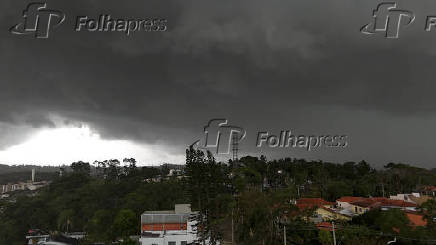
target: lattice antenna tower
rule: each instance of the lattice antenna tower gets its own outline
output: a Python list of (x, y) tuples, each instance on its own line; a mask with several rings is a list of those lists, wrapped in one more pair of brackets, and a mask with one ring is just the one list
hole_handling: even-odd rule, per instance
[(238, 160), (239, 142), (239, 137), (238, 133), (234, 132), (232, 135), (232, 160), (233, 162), (237, 162)]

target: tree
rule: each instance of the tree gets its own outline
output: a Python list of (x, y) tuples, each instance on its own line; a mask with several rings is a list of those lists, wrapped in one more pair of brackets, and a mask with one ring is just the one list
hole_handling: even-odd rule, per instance
[(123, 168), (123, 172), (125, 176), (133, 175), (137, 173), (137, 168), (136, 163), (137, 163), (136, 159), (132, 158), (124, 158), (123, 161), (124, 165)]
[(399, 209), (391, 209), (387, 211), (381, 211), (379, 216), (376, 219), (374, 223), (380, 228), (380, 230), (386, 233), (390, 233), (394, 232), (399, 231), (403, 233), (407, 232), (410, 229), (409, 224), (409, 219), (408, 219), (403, 211)]
[(137, 243), (129, 238), (129, 239), (124, 240), (119, 244), (122, 245), (137, 245)]
[(264, 243), (270, 233), (270, 224), (272, 217), (269, 210), (268, 201), (265, 195), (258, 191), (253, 190), (249, 192), (243, 192), (238, 199), (239, 206), (238, 211), (239, 220), (237, 228), (239, 239), (244, 244), (260, 244)]
[[(285, 225), (288, 244), (320, 245), (320, 239), (325, 242), (329, 241), (327, 234), (320, 234), (316, 226), (307, 220), (313, 213), (313, 209), (299, 210), (292, 203), (299, 197), (327, 197), (332, 200), (339, 196), (353, 193), (359, 195), (380, 196), (384, 189), (386, 193), (409, 189), (413, 186), (436, 184), (436, 176), (434, 172), (402, 164), (391, 164), (383, 170), (372, 170), (366, 162), (341, 164), (286, 158), (267, 162), (266, 158), (244, 157), (238, 163), (229, 166), (216, 161), (210, 153), (189, 148), (187, 152), (187, 158), (184, 178), (164, 178), (158, 182), (143, 180), (156, 178), (168, 170), (157, 167), (144, 167), (135, 169), (136, 160), (130, 158), (124, 159), (122, 167), (117, 159), (95, 162), (96, 174), (88, 175), (86, 163), (74, 163), (73, 174), (67, 174), (60, 178), (53, 178), (50, 186), (38, 190), (37, 195), (28, 195), (28, 192), (11, 192), (11, 199), (0, 199), (0, 244), (21, 245), (24, 236), (29, 229), (39, 229), (49, 231), (66, 231), (66, 221), (70, 220), (69, 230), (88, 232), (89, 243), (104, 242), (109, 244), (122, 238), (124, 244), (129, 244), (127, 237), (138, 232), (141, 213), (147, 210), (168, 210), (174, 208), (174, 204), (191, 202), (193, 209), (200, 212), (197, 217), (200, 242), (207, 240), (220, 241), (225, 235), (226, 241), (230, 241), (231, 222), (233, 217), (235, 237), (239, 245), (282, 245)], [(353, 217), (351, 224), (338, 224), (337, 238), (338, 244), (348, 245), (361, 244), (385, 244), (392, 234), (410, 240), (400, 239), (401, 244), (414, 244), (412, 239), (423, 240), (434, 240), (436, 233), (432, 219), (435, 215), (435, 201), (430, 201), (421, 207), (428, 223), (428, 227), (419, 227), (409, 228), (409, 221), (400, 210), (385, 211), (374, 209), (360, 216)], [(265, 179), (267, 184), (263, 186)]]
[(331, 232), (327, 230), (320, 230), (318, 234), (318, 238), (321, 244), (324, 245), (329, 245), (333, 244), (333, 238)]
[(421, 205), (422, 211), (424, 215), (424, 219), (426, 220), (427, 224), (427, 228), (431, 231), (436, 232), (436, 220), (435, 222), (436, 216), (436, 200), (432, 199), (429, 199), (429, 200)]
[[(318, 230), (316, 226), (312, 223), (309, 223), (299, 218), (298, 218), (291, 220), (286, 226), (287, 237), (287, 241), (291, 244), (306, 245), (319, 245), (318, 238)], [(279, 243), (279, 245), (282, 245), (282, 243)]]
[(334, 201), (339, 198), (343, 196), (349, 196), (353, 194), (353, 192), (352, 187), (348, 184), (342, 181), (332, 181), (326, 185), (325, 198), (331, 201)]
[(104, 209), (100, 209), (95, 212), (87, 226), (88, 228), (88, 232), (91, 239), (97, 241), (110, 241), (109, 236), (110, 238), (110, 232), (107, 226), (112, 223), (112, 215), (110, 211)]
[(120, 237), (124, 239), (128, 239), (129, 236), (137, 234), (138, 228), (139, 220), (136, 216), (136, 215), (132, 210), (126, 209), (124, 209), (119, 211), (114, 220), (112, 227), (112, 229), (114, 237)]
[(79, 161), (71, 164), (71, 168), (73, 171), (75, 173), (89, 175), (91, 170), (90, 165), (88, 162)]
[(224, 200), (228, 200), (226, 194), (231, 193), (229, 188), (230, 183), (226, 166), (220, 163), (217, 163), (211, 153), (208, 151), (206, 156), (202, 150), (196, 150), (191, 146), (186, 152), (186, 166), (185, 170), (187, 178), (186, 183), (187, 190), (192, 204), (199, 212), (198, 216), (193, 218), (198, 222), (197, 226), (201, 242), (205, 244), (205, 240), (209, 240), (209, 244), (216, 244), (222, 239), (221, 222), (223, 217), (229, 215), (222, 210), (229, 211), (229, 209), (224, 208), (228, 203)]
[(72, 220), (74, 216), (74, 212), (72, 209), (68, 209), (61, 212), (58, 217), (57, 225), (59, 230), (62, 231), (71, 231), (72, 225), (73, 225)]
[[(336, 232), (336, 236), (338, 244), (351, 245), (359, 244), (360, 245), (367, 245), (380, 244), (376, 241), (384, 238), (380, 234), (380, 236), (376, 233), (372, 232), (365, 226), (359, 226), (347, 224), (342, 224), (340, 230), (339, 228)], [(382, 243), (386, 245), (386, 242)]]
[(104, 163), (105, 168), (104, 169), (104, 175), (106, 179), (106, 180), (111, 181), (118, 180), (121, 174), (121, 170), (119, 166), (120, 164), (119, 160), (115, 159), (110, 159), (112, 160), (105, 160)]

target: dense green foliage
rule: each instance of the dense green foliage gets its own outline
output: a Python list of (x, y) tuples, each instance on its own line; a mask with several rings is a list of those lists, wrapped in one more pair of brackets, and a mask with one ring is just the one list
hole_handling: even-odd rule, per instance
[[(88, 233), (88, 240), (109, 242), (123, 238), (125, 244), (129, 244), (127, 237), (139, 234), (140, 214), (148, 210), (172, 210), (177, 203), (191, 203), (194, 210), (199, 211), (199, 227), (201, 238), (213, 241), (232, 239), (232, 222), (233, 224), (233, 238), (238, 245), (269, 245), (282, 244), (285, 235), (289, 244), (331, 244), (332, 239), (330, 231), (321, 231), (306, 219), (312, 212), (302, 213), (291, 203), (300, 197), (321, 197), (331, 201), (345, 195), (364, 196), (378, 196), (410, 192), (424, 185), (436, 185), (436, 171), (413, 167), (403, 164), (389, 164), (380, 170), (373, 169), (367, 162), (338, 164), (289, 158), (269, 161), (264, 157), (243, 157), (237, 162), (222, 163), (216, 162), (212, 155), (198, 150), (188, 149), (185, 169), (183, 178), (167, 177), (170, 166), (164, 166), (159, 168), (137, 167), (135, 159), (124, 159), (123, 164), (116, 160), (109, 160), (95, 163), (95, 168), (84, 162), (73, 163), (71, 167), (73, 171), (55, 179), (53, 183), (34, 196), (19, 194), (14, 196), (12, 200), (0, 202), (0, 244), (22, 245), (27, 230), (35, 228), (50, 231), (84, 231)], [(418, 240), (427, 240), (436, 239), (435, 226), (431, 218), (435, 216), (435, 202), (431, 201), (423, 205), (429, 223), (428, 227), (412, 229), (403, 213), (397, 210), (385, 212), (374, 210), (347, 223), (340, 223), (336, 238), (343, 244), (384, 244), (398, 234), (401, 244), (419, 244)]]
[(119, 167), (116, 160), (110, 160), (111, 164), (116, 164), (115, 169), (106, 168), (104, 172), (108, 173), (107, 177), (92, 176), (81, 168), (56, 180), (48, 187), (43, 190), (36, 197), (18, 196), (15, 202), (3, 203), (4, 207), (0, 217), (0, 244), (20, 245), (24, 244), (24, 237), (29, 229), (40, 229), (48, 231), (85, 231), (89, 233), (90, 240), (103, 241), (112, 241), (116, 239), (138, 234), (139, 230), (140, 214), (147, 210), (168, 210), (173, 209), (176, 203), (186, 203), (183, 186), (174, 179), (169, 179), (165, 181), (154, 183), (145, 182), (144, 179), (161, 174), (161, 170), (156, 168), (137, 168), (133, 166)]
[[(276, 161), (267, 161), (266, 158), (245, 157), (236, 162), (230, 162), (226, 165), (216, 162), (210, 154), (191, 149), (187, 150), (187, 175), (189, 179), (187, 186), (190, 191), (194, 207), (198, 208), (204, 220), (201, 224), (205, 231), (204, 237), (223, 237), (230, 241), (229, 219), (234, 221), (234, 240), (239, 244), (247, 245), (258, 244), (282, 244), (285, 228), (288, 244), (332, 244), (331, 232), (320, 231), (304, 218), (312, 215), (310, 211), (302, 214), (291, 202), (301, 197), (320, 197), (333, 201), (342, 196), (386, 196), (399, 193), (409, 193), (424, 185), (436, 185), (436, 175), (431, 171), (402, 164), (389, 163), (383, 170), (374, 170), (367, 162), (338, 164), (290, 159), (284, 159)], [(342, 244), (385, 244), (394, 237), (398, 237), (398, 244), (418, 244), (422, 240), (428, 241), (436, 238), (430, 219), (428, 227), (411, 228), (408, 219), (400, 209), (383, 212), (376, 210), (352, 222), (339, 224), (337, 239)], [(434, 205), (429, 202), (426, 211), (434, 212)], [(428, 217), (435, 217), (432, 212)]]

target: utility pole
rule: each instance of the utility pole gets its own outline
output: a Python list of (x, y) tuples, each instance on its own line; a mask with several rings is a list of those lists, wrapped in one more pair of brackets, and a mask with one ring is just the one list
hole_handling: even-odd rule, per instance
[(334, 245), (336, 245), (336, 241), (335, 230), (335, 226), (334, 221), (332, 221), (333, 235), (333, 237)]
[(284, 245), (286, 245), (287, 241), (286, 240), (286, 225), (284, 225)]
[(231, 226), (232, 232), (231, 237), (232, 241), (232, 245), (236, 244), (234, 242), (234, 210), (232, 207), (232, 221)]

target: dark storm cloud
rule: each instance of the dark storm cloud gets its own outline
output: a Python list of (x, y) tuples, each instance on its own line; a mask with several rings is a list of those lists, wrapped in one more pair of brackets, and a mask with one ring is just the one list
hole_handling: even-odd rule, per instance
[[(210, 118), (225, 117), (237, 122), (253, 132), (262, 129), (280, 130), (292, 127), (313, 131), (347, 133), (356, 143), (343, 153), (320, 152), (306, 157), (324, 158), (339, 160), (368, 158), (377, 162), (415, 159), (418, 164), (430, 166), (431, 136), (435, 129), (421, 126), (433, 121), (436, 107), (434, 76), (436, 64), (434, 43), (436, 34), (423, 32), (423, 18), (431, 8), (436, 15), (436, 3), (429, 1), (398, 1), (399, 5), (417, 10), (417, 25), (403, 33), (399, 40), (386, 40), (378, 36), (365, 36), (359, 33), (359, 28), (370, 21), (372, 10), (378, 5), (377, 1), (340, 0), (324, 1), (180, 1), (91, 1), (48, 1), (50, 8), (62, 10), (67, 14), (67, 23), (52, 32), (49, 40), (37, 40), (27, 37), (12, 36), (6, 30), (21, 20), (19, 15), (28, 2), (7, 0), (0, 3), (0, 28), (0, 120), (10, 123), (26, 123), (36, 127), (54, 127), (49, 115), (61, 116), (71, 121), (89, 123), (106, 138), (122, 138), (148, 142), (162, 141), (183, 151), (183, 147), (200, 136), (201, 129)], [(73, 32), (74, 16), (81, 15), (97, 16), (110, 13), (114, 17), (167, 17), (169, 31), (165, 33), (135, 33), (128, 37), (120, 33), (101, 33)], [(409, 144), (396, 142), (406, 138), (420, 146), (421, 151), (405, 151)], [(412, 128), (416, 133), (403, 136), (402, 131)], [(387, 134), (383, 128), (391, 128), (397, 124), (397, 129)], [(247, 151), (255, 152), (252, 146), (247, 146)]]

